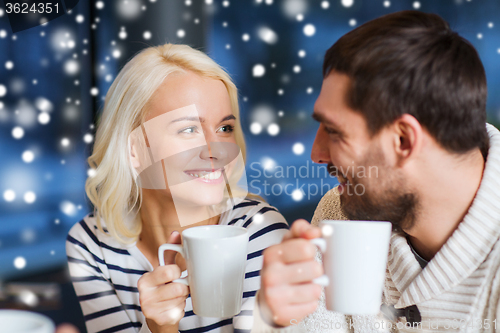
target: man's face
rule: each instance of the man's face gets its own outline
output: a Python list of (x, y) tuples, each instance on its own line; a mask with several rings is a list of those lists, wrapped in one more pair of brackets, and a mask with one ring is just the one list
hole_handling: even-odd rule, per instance
[(394, 229), (409, 229), (413, 224), (415, 217), (416, 195), (408, 189), (402, 171), (397, 167), (392, 136), (384, 129), (375, 135), (371, 136), (364, 115), (347, 107), (346, 96), (350, 83), (350, 78), (343, 74), (333, 72), (324, 79), (320, 94), (315, 104), (313, 118), (321, 122), (312, 149), (311, 157), (314, 162), (328, 164), (329, 172), (338, 178), (340, 184), (339, 189), (342, 208), (349, 219), (356, 220), (383, 220), (392, 222)]

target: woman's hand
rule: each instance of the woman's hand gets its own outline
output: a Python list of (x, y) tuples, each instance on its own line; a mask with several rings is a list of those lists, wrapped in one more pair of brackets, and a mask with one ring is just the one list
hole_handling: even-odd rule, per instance
[[(189, 293), (189, 287), (180, 283), (173, 283), (172, 281), (180, 277), (181, 273), (179, 266), (175, 264), (176, 251), (167, 251), (164, 256), (165, 260), (165, 266), (158, 266), (151, 272), (145, 273), (138, 281), (139, 298), (142, 311), (147, 320), (148, 326), (152, 333), (165, 332), (178, 332), (178, 324), (184, 315), (185, 301)], [(180, 244), (180, 234), (174, 231), (168, 239), (168, 243)]]
[(263, 267), (261, 271), (261, 289), (259, 293), (259, 302), (263, 317), (269, 324), (273, 323), (280, 326), (288, 326), (292, 323), (296, 324), (309, 314), (315, 311), (321, 294), (321, 287), (311, 281), (323, 274), (323, 269), (321, 264), (315, 261), (316, 247), (307, 240), (321, 236), (320, 228), (312, 226), (305, 220), (298, 220), (293, 223), (291, 228), (284, 237), (281, 244), (274, 245), (266, 249), (263, 253), (264, 259)]

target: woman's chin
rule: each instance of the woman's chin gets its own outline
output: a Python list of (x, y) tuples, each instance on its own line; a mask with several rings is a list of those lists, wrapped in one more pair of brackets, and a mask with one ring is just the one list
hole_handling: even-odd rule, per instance
[(173, 193), (173, 200), (175, 205), (181, 204), (187, 206), (194, 208), (199, 207), (203, 207), (207, 206), (218, 205), (222, 203), (224, 199), (224, 192), (225, 192), (223, 188), (215, 189), (205, 189), (197, 187), (196, 189), (190, 190), (186, 189), (183, 193), (178, 193), (180, 192)]

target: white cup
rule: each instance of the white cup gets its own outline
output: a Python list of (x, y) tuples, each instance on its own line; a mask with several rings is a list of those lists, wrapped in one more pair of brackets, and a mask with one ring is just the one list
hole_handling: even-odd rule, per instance
[(55, 333), (55, 326), (51, 319), (43, 315), (33, 312), (21, 310), (0, 310), (0, 332), (11, 333)]
[(391, 231), (391, 223), (383, 221), (345, 221), (323, 220), (319, 226), (322, 232), (322, 238), (311, 239), (311, 243), (317, 245), (322, 252), (325, 275), (314, 280), (315, 283), (325, 286), (326, 306), (329, 310), (351, 315), (373, 315), (379, 313), (382, 300), (382, 292), (385, 276)]
[(241, 310), (243, 291), (243, 285), (246, 265), (247, 251), (247, 246), (249, 239), (247, 228), (224, 225), (211, 225), (187, 228), (182, 233), (183, 245), (164, 244), (159, 247), (159, 257), (160, 265), (164, 265), (164, 250), (171, 250), (177, 251), (185, 258), (188, 272), (187, 277), (174, 280), (173, 282), (182, 283), (189, 286), (194, 312), (198, 316), (223, 318), (236, 316)]

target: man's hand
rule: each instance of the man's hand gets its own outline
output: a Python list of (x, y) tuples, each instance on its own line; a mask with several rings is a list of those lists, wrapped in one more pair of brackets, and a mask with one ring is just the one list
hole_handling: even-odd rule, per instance
[(56, 329), (55, 333), (80, 333), (78, 329), (73, 325), (69, 323), (63, 323), (59, 325), (58, 325)]
[(259, 303), (270, 310), (274, 324), (281, 326), (290, 326), (292, 319), (296, 324), (309, 314), (315, 311), (321, 294), (321, 287), (311, 281), (323, 274), (323, 269), (321, 264), (315, 261), (316, 247), (307, 240), (322, 236), (319, 228), (312, 226), (305, 220), (298, 220), (293, 223), (291, 228), (285, 235), (281, 244), (274, 245), (268, 248), (263, 252), (264, 260), (263, 267), (261, 271), (261, 289), (259, 293)]

